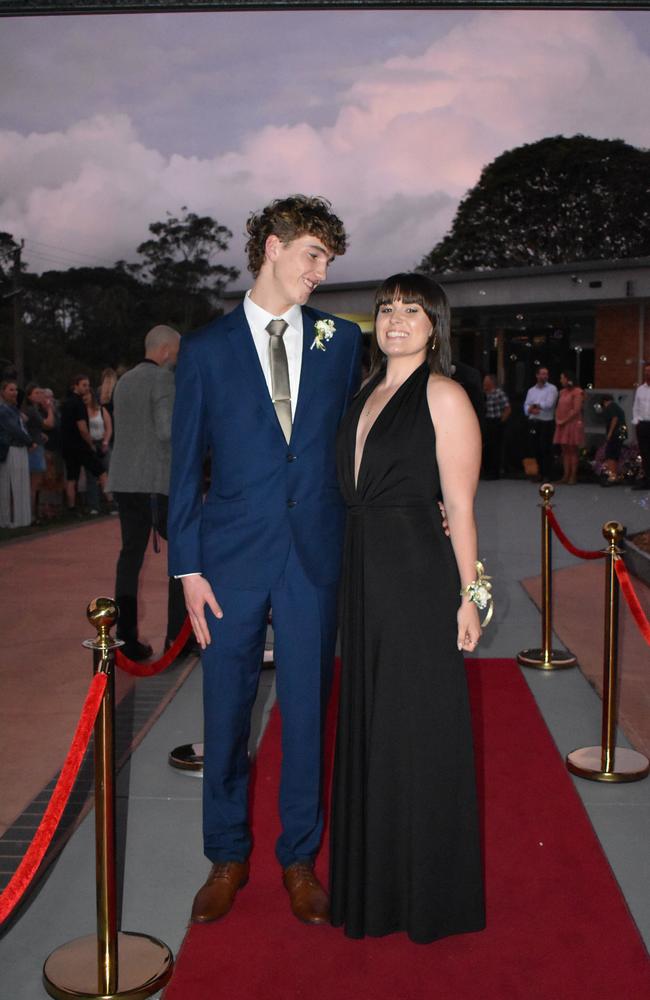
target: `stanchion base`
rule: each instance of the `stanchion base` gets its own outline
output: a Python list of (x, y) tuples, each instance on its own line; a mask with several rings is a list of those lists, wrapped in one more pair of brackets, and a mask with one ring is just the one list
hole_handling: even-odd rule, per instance
[(73, 998), (77, 1000), (144, 1000), (160, 990), (169, 981), (173, 968), (173, 955), (168, 946), (159, 940), (148, 935), (120, 932), (118, 936), (118, 982), (116, 992), (102, 993), (98, 981), (98, 940), (96, 934), (75, 939), (52, 952), (44, 964), (43, 973), (44, 986), (48, 994), (58, 1000)]
[(202, 778), (203, 774), (204, 752), (204, 743), (190, 743), (175, 747), (169, 754), (168, 759), (169, 765), (185, 773), (190, 776)]
[(613, 768), (610, 772), (602, 770), (602, 748), (598, 746), (577, 749), (568, 754), (566, 760), (567, 768), (571, 773), (590, 780), (609, 782), (629, 782), (644, 779), (650, 771), (650, 762), (643, 754), (631, 749), (615, 746), (613, 754)]
[(567, 651), (557, 650), (545, 650), (541, 648), (533, 648), (520, 651), (517, 655), (516, 659), (519, 664), (525, 666), (549, 671), (559, 669), (563, 669), (572, 667), (576, 665), (577, 659), (574, 655)]

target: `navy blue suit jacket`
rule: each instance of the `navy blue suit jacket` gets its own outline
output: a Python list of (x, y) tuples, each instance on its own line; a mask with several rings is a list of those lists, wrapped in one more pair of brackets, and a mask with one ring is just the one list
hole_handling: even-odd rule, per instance
[[(335, 443), (338, 425), (360, 378), (361, 335), (357, 325), (303, 306), (303, 355), (297, 406), (289, 445), (280, 428), (242, 305), (232, 313), (183, 338), (176, 371), (176, 393), (172, 431), (172, 459), (169, 517), (169, 575), (201, 572), (212, 581), (218, 597), (218, 584), (244, 589), (270, 588), (282, 574), (291, 542), (312, 584), (333, 584), (339, 576), (344, 510), (336, 479)], [(325, 350), (311, 349), (316, 320), (333, 317), (336, 329)], [(211, 485), (204, 503), (201, 492), (203, 462), (208, 449), (211, 455)]]

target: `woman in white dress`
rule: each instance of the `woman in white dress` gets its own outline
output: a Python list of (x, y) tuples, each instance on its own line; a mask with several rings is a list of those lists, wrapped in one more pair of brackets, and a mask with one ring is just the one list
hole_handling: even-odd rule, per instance
[(10, 379), (0, 381), (0, 437), (4, 445), (0, 459), (7, 450), (4, 460), (0, 461), (0, 527), (12, 529), (31, 525), (30, 483), (28, 451), (34, 445), (25, 427), (24, 418), (17, 406), (18, 392), (17, 382)]

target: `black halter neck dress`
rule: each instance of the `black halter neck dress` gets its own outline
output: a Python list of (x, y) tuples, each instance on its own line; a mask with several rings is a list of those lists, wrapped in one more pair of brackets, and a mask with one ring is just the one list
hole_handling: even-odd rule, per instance
[(356, 433), (361, 410), (382, 374), (361, 390), (343, 420), (338, 439), (338, 475), (348, 512), (342, 582), (342, 681), (332, 802), (331, 891), (332, 922), (352, 938), (405, 931), (414, 942), (427, 943), (446, 935), (479, 930), (484, 926), (483, 885), (470, 718), (462, 652), (458, 652), (456, 615), (459, 604), (459, 577), (451, 543), (444, 533), (437, 501), (440, 496), (435, 434), (427, 403), (428, 368), (425, 362), (403, 383), (376, 419), (366, 439), (357, 485), (354, 480)]

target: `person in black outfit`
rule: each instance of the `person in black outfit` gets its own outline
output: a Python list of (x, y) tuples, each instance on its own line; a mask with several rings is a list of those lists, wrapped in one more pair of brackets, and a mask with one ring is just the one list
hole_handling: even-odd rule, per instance
[(600, 484), (604, 486), (620, 482), (618, 475), (618, 465), (623, 444), (627, 437), (626, 417), (623, 410), (615, 401), (611, 394), (604, 394), (600, 401), (604, 411), (606, 422), (606, 433), (604, 461), (603, 465), (607, 472), (607, 477)]
[(484, 433), (486, 415), (485, 404), (480, 372), (475, 368), (460, 361), (454, 361), (451, 366), (451, 378), (464, 388), (475, 411), (482, 433)]
[[(353, 938), (405, 931), (414, 942), (427, 943), (447, 935), (483, 929), (485, 918), (471, 727), (462, 651), (474, 650), (482, 630), (472, 587), (477, 585), (477, 545), (473, 503), (480, 468), (481, 444), (478, 422), (465, 393), (449, 377), (449, 309), (443, 289), (424, 275), (400, 274), (388, 279), (377, 293), (374, 364), (369, 378), (341, 422), (337, 450), (338, 479), (348, 509), (341, 592), (341, 693), (332, 799), (331, 920)], [(436, 505), (442, 495), (446, 507), (450, 538), (446, 537)]]
[(68, 513), (75, 511), (77, 484), (82, 466), (96, 477), (103, 493), (106, 489), (107, 475), (103, 463), (95, 451), (88, 424), (87, 412), (82, 397), (91, 388), (87, 375), (79, 374), (72, 381), (68, 395), (61, 408), (61, 423), (60, 427), (62, 456), (65, 464), (65, 492)]

